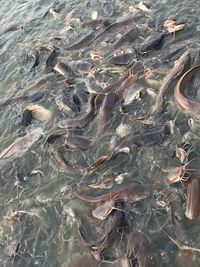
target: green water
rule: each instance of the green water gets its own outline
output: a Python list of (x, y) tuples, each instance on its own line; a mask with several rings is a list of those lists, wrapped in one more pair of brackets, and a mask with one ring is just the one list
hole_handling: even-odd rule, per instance
[[(27, 132), (37, 127), (42, 127), (45, 135), (40, 139), (23, 155), (0, 166), (0, 266), (5, 267), (15, 266), (20, 267), (25, 266), (58, 267), (63, 266), (77, 253), (89, 251), (83, 244), (78, 232), (79, 224), (89, 228), (89, 223), (83, 219), (85, 214), (89, 214), (91, 209), (94, 205), (87, 204), (73, 197), (74, 193), (82, 189), (88, 189), (87, 185), (97, 181), (103, 177), (113, 179), (122, 173), (129, 173), (125, 177), (125, 184), (135, 181), (139, 181), (144, 184), (156, 184), (155, 177), (156, 168), (177, 165), (170, 153), (184, 140), (182, 133), (187, 132), (187, 125), (186, 116), (180, 112), (177, 121), (182, 131), (165, 141), (160, 153), (154, 148), (143, 147), (136, 158), (126, 159), (126, 154), (116, 159), (92, 174), (84, 175), (66, 170), (61, 164), (52, 157), (52, 152), (56, 150), (56, 145), (50, 145), (45, 142), (46, 137), (62, 118), (54, 97), (60, 89), (57, 83), (61, 78), (57, 77), (54, 82), (45, 84), (41, 89), (50, 90), (37, 103), (49, 109), (55, 114), (54, 119), (47, 123), (35, 120), (27, 129)], [(89, 62), (95, 67), (87, 53), (82, 55), (77, 51), (66, 51), (65, 47), (75, 42), (87, 34), (90, 30), (81, 28), (81, 23), (96, 18), (108, 18), (114, 21), (129, 15), (133, 1), (107, 1), (111, 5), (105, 8), (106, 1), (64, 1), (57, 18), (48, 12), (53, 3), (47, 0), (33, 1), (6, 1), (0, 0), (0, 20), (1, 24), (0, 35), (0, 97), (2, 101), (37, 81), (46, 74), (45, 64), (50, 52), (42, 49), (52, 44), (60, 48), (59, 60), (69, 64), (78, 60)], [(180, 202), (175, 203), (178, 226), (173, 225), (169, 208), (159, 208), (158, 201), (167, 202), (165, 196), (168, 186), (159, 184), (154, 196), (126, 206), (127, 233), (134, 229), (142, 230), (155, 242), (164, 255), (160, 262), (161, 266), (200, 266), (200, 253), (195, 253), (186, 257), (186, 265), (177, 260), (178, 247), (167, 237), (165, 233), (189, 246), (200, 248), (199, 227), (199, 222), (189, 222), (184, 216), (186, 201), (186, 190), (179, 185), (173, 190), (172, 194), (181, 191)], [(200, 48), (200, 25), (199, 20), (200, 6), (198, 0), (186, 1), (171, 0), (162, 1), (149, 1), (152, 11), (138, 23), (141, 27), (140, 39), (135, 42), (138, 47), (149, 35), (153, 35), (157, 32), (162, 31), (162, 25), (166, 19), (175, 19), (181, 23), (186, 23), (186, 27), (172, 37), (160, 52), (161, 57), (154, 52), (144, 59), (146, 68), (172, 68), (174, 60), (178, 59), (183, 51), (179, 52), (168, 65), (163, 65), (161, 56), (166, 56), (170, 51), (180, 46), (186, 47)], [(84, 129), (84, 136), (93, 138), (93, 146), (86, 151), (74, 150), (69, 153), (70, 161), (76, 166), (83, 168), (91, 164), (102, 155), (108, 155), (115, 145), (116, 133), (116, 128), (122, 123), (128, 125), (131, 130), (128, 135), (136, 134), (164, 124), (167, 120), (174, 119), (178, 110), (169, 96), (168, 112), (155, 120), (154, 125), (143, 124), (134, 120), (132, 116), (124, 115), (117, 110), (111, 123), (107, 130), (102, 134), (97, 134), (97, 117)], [(18, 135), (24, 106), (30, 99), (14, 101), (0, 108), (0, 152), (16, 140)], [(119, 74), (107, 71), (97, 74), (97, 78), (102, 86), (111, 83), (119, 78)], [(26, 58), (26, 54), (29, 48), (36, 48), (40, 54), (40, 63), (34, 71), (30, 71), (33, 61)], [(137, 101), (134, 111), (140, 116), (144, 116), (148, 112), (153, 99), (147, 95), (147, 105)], [(195, 144), (194, 157), (199, 158), (199, 127), (197, 123), (193, 131), (193, 135), (189, 135), (191, 145)], [(126, 252), (126, 238), (122, 239), (121, 243), (114, 247), (112, 253), (113, 258), (121, 258)], [(110, 57), (112, 52), (100, 47), (100, 41), (95, 49), (102, 57)], [(153, 89), (158, 89), (165, 73), (153, 77), (159, 84)], [(143, 80), (136, 84), (136, 89), (146, 86), (151, 87), (148, 83)], [(54, 35), (63, 36), (62, 42), (51, 39)], [(190, 167), (199, 169), (198, 158)], [(95, 226), (99, 224), (94, 220), (90, 230), (95, 233)], [(87, 79), (87, 74), (81, 74), (79, 78), (82, 82)], [(31, 175), (32, 170), (38, 170), (43, 174)], [(15, 30), (5, 32), (11, 25), (15, 25)], [(86, 104), (81, 112), (87, 112)], [(66, 193), (61, 189), (67, 185)], [(199, 84), (198, 78), (196, 88)], [(148, 26), (150, 30), (145, 30)], [(96, 31), (101, 32), (101, 28)]]

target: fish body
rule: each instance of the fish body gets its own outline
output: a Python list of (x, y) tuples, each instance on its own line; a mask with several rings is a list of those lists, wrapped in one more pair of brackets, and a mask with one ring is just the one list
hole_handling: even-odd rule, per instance
[(193, 118), (199, 119), (200, 117), (200, 101), (192, 100), (189, 99), (184, 96), (183, 92), (185, 88), (185, 87), (192, 79), (199, 70), (200, 72), (200, 65), (196, 65), (187, 71), (179, 80), (175, 88), (174, 92), (174, 96), (176, 100), (176, 101), (179, 105), (185, 112), (190, 114)]
[(31, 70), (35, 67), (39, 65), (39, 52), (34, 48), (30, 49), (29, 50), (27, 53), (27, 57), (29, 58), (33, 58), (34, 62), (33, 67), (32, 65)]
[(95, 31), (92, 30), (89, 34), (85, 36), (81, 39), (78, 42), (66, 47), (65, 49), (68, 51), (77, 50), (82, 48), (88, 45), (94, 37), (95, 35)]
[(132, 256), (136, 257), (137, 261), (138, 267), (158, 267), (160, 266), (156, 258), (156, 251), (153, 247), (153, 245), (152, 243), (142, 232), (138, 231), (133, 231), (133, 232), (129, 234), (127, 248), (128, 246), (128, 256)]
[(113, 115), (113, 111), (114, 111), (115, 104), (117, 100), (118, 99), (116, 94), (111, 92), (107, 94), (104, 99), (101, 107), (99, 112), (98, 121), (98, 132), (102, 132), (105, 128), (108, 123), (112, 119)]
[(25, 135), (25, 136), (18, 138), (9, 146), (0, 153), (0, 160), (10, 160), (15, 158), (23, 154), (39, 139), (43, 133), (43, 129), (41, 128), (37, 128), (33, 130)]
[(189, 68), (191, 64), (191, 61), (190, 50), (185, 51), (183, 54), (178, 61), (177, 60), (173, 68), (169, 73), (164, 79), (162, 83), (156, 98), (156, 102), (154, 106), (153, 105), (152, 113), (156, 113), (160, 112), (163, 104), (163, 99), (166, 92), (173, 81), (181, 76), (181, 74)]
[(92, 203), (96, 203), (106, 201), (112, 198), (118, 199), (126, 201), (137, 201), (151, 194), (152, 192), (152, 187), (148, 185), (132, 184), (127, 185), (127, 186), (113, 190), (111, 192), (101, 195), (97, 196), (93, 196), (77, 194), (75, 196), (84, 201)]

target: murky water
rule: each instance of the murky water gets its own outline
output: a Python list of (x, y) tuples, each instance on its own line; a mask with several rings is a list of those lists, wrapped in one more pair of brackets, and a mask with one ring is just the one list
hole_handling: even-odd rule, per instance
[[(137, 182), (141, 185), (154, 185), (154, 193), (139, 201), (127, 201), (123, 205), (125, 221), (120, 231), (120, 237), (110, 250), (103, 257), (112, 261), (120, 258), (127, 253), (127, 237), (132, 230), (141, 230), (151, 241), (159, 259), (159, 264), (154, 266), (200, 266), (200, 253), (199, 220), (190, 220), (185, 217), (186, 201), (186, 185), (180, 182), (172, 185), (167, 182), (166, 170), (173, 167), (180, 167), (180, 163), (175, 154), (177, 147), (187, 148), (186, 151), (192, 151), (184, 163), (193, 160), (186, 168), (199, 172), (199, 125), (197, 120), (191, 129), (188, 125), (189, 116), (180, 111), (171, 93), (167, 93), (164, 111), (160, 116), (156, 116), (151, 120), (142, 120), (149, 112), (155, 100), (155, 91), (159, 89), (163, 79), (183, 53), (189, 48), (200, 49), (200, 25), (199, 18), (200, 8), (199, 1), (175, 0), (149, 1), (151, 13), (144, 13), (134, 9), (134, 1), (119, 0), (63, 1), (56, 5), (49, 1), (0, 1), (0, 74), (0, 153), (17, 139), (39, 127), (44, 131), (43, 136), (24, 152), (11, 159), (0, 160), (0, 266), (31, 266), (54, 267), (67, 266), (67, 262), (78, 253), (91, 252), (80, 236), (79, 227), (89, 243), (102, 239), (110, 224), (109, 218), (102, 222), (92, 217), (91, 210), (98, 205), (82, 201), (75, 196), (76, 192), (85, 191), (91, 195), (99, 195), (110, 192), (110, 188), (98, 191), (87, 186), (110, 178), (115, 189)], [(71, 51), (66, 48), (91, 32), (89, 28), (82, 28), (81, 24), (94, 19), (108, 19), (112, 22), (132, 16), (137, 16), (141, 16), (136, 22), (139, 29), (139, 36), (133, 43), (124, 45), (122, 51), (134, 53), (147, 43), (149, 36), (153, 38), (164, 31), (163, 23), (168, 19), (176, 20), (177, 24), (186, 24), (182, 30), (168, 36), (164, 39), (161, 49), (153, 49), (146, 55), (137, 55), (146, 71), (152, 70), (153, 75), (139, 79), (126, 97), (125, 103), (131, 102), (125, 106), (118, 101), (111, 120), (104, 130), (100, 131), (99, 116), (95, 117), (85, 126), (80, 134), (93, 143), (85, 150), (74, 144), (65, 149), (64, 153), (66, 166), (55, 158), (54, 153), (66, 142), (66, 138), (59, 138), (53, 142), (46, 142), (48, 135), (61, 126), (67, 126), (74, 117), (80, 117), (87, 113), (90, 100), (89, 94), (93, 88), (89, 78), (94, 74), (98, 86), (103, 87), (116, 81), (125, 74), (126, 68), (108, 64), (106, 60), (111, 58), (115, 52), (108, 47), (125, 33), (125, 29), (116, 29), (86, 48)], [(26, 97), (17, 97), (22, 90), (28, 88), (47, 75), (46, 61), (52, 51), (52, 45), (60, 49), (57, 60), (69, 64), (75, 74), (75, 89), (70, 89), (72, 85), (64, 83), (61, 75), (56, 74), (41, 86), (36, 88)], [(26, 105), (32, 102), (40, 105), (53, 112), (50, 121), (33, 120), (26, 129), (21, 126), (22, 115)], [(83, 85), (89, 93), (79, 95), (79, 110), (71, 114), (59, 109), (58, 96), (65, 90), (74, 101), (78, 83)], [(159, 137), (160, 130), (148, 140), (142, 137), (131, 139), (133, 135), (139, 135), (155, 129), (159, 129), (170, 120), (175, 121), (178, 128), (173, 135)], [(110, 156), (113, 152), (126, 147), (128, 152), (119, 152), (109, 160), (93, 170), (88, 171), (87, 167), (102, 156)], [(39, 65), (33, 68), (33, 58), (27, 58), (28, 51), (33, 48), (39, 52)], [(194, 81), (192, 93), (187, 94), (192, 98), (199, 98), (198, 88), (200, 83), (199, 76)], [(89, 71), (77, 70), (77, 62), (89, 63)], [(102, 25), (95, 30), (96, 37), (106, 27)], [(135, 92), (141, 93), (141, 97), (130, 100)], [(117, 184), (115, 177), (123, 177), (122, 185)], [(94, 61), (94, 52), (101, 57), (100, 61)], [(200, 58), (196, 56), (195, 64), (200, 63)], [(57, 12), (49, 10), (53, 7)], [(140, 68), (135, 68), (137, 74)], [(76, 90), (74, 96), (71, 90)], [(171, 51), (176, 51), (172, 56)]]

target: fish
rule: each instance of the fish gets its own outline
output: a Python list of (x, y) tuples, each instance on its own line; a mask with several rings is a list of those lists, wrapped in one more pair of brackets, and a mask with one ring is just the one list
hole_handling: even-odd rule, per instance
[(83, 28), (90, 28), (95, 29), (99, 27), (106, 26), (106, 27), (110, 25), (111, 23), (111, 21), (107, 19), (106, 20), (102, 19), (94, 19), (96, 20), (92, 20), (87, 22), (82, 23), (81, 26)]
[(200, 176), (196, 174), (192, 174), (187, 184), (187, 201), (186, 206), (185, 215), (188, 219), (192, 220), (196, 219), (200, 217)]
[(135, 53), (123, 53), (125, 54), (121, 54), (113, 57), (108, 60), (109, 61), (107, 62), (112, 64), (121, 66), (122, 65), (129, 65), (133, 60), (135, 56)]
[(71, 78), (74, 74), (72, 71), (72, 70), (69, 65), (62, 62), (58, 62), (53, 68), (53, 70), (59, 73), (66, 78), (69, 78), (69, 75)]
[(64, 267), (89, 267), (87, 266), (95, 267), (99, 267), (100, 265), (100, 261), (98, 261), (95, 257), (94, 253), (92, 252), (87, 252), (89, 253), (77, 254), (73, 255), (72, 259), (67, 263), (65, 263), (61, 266)]
[(164, 38), (168, 35), (165, 33), (160, 33), (162, 34), (157, 34), (159, 35), (155, 37), (150, 39), (150, 40), (143, 45), (139, 52), (139, 54), (143, 54), (147, 53), (152, 50), (159, 50), (162, 46)]
[(111, 200), (107, 200), (102, 204), (98, 205), (95, 209), (92, 210), (92, 213), (93, 217), (94, 217), (100, 220), (105, 220), (107, 216), (111, 213), (114, 208), (115, 210), (115, 203), (114, 199), (109, 199)]
[(174, 96), (178, 104), (184, 111), (185, 112), (189, 114), (195, 119), (200, 119), (200, 102), (196, 100), (191, 100), (185, 97), (183, 93), (184, 90), (186, 86), (192, 79), (199, 70), (200, 72), (200, 65), (196, 65), (188, 70), (179, 80), (175, 88), (174, 92)]
[(0, 161), (3, 160), (12, 160), (24, 154), (44, 133), (42, 128), (37, 128), (33, 130), (25, 135), (25, 136), (17, 138), (15, 141), (0, 153)]
[(112, 45), (112, 49), (117, 50), (117, 49), (125, 44), (132, 44), (132, 42), (136, 40), (139, 34), (139, 31), (136, 25), (135, 27), (129, 30), (118, 39), (120, 40), (118, 40)]
[(123, 145), (133, 144), (137, 146), (137, 147), (146, 146), (152, 146), (157, 144), (163, 141), (166, 135), (167, 136), (169, 134), (165, 124), (163, 127), (159, 127), (155, 129), (147, 131), (147, 132), (139, 134), (134, 135), (124, 139), (122, 142)]
[(75, 149), (86, 150), (90, 147), (92, 143), (91, 139), (88, 138), (83, 136), (68, 134), (68, 136), (66, 138), (66, 144), (71, 148)]
[(137, 201), (144, 198), (149, 195), (153, 193), (152, 188), (150, 185), (143, 185), (135, 183), (133, 183), (123, 187), (115, 189), (108, 193), (97, 196), (84, 195), (76, 193), (75, 196), (76, 197), (84, 201), (92, 203), (97, 203), (106, 201), (113, 198), (116, 200), (119, 199), (119, 200), (130, 201)]
[(34, 48), (30, 49), (29, 49), (27, 53), (27, 58), (33, 58), (34, 62), (33, 66), (32, 64), (31, 70), (35, 67), (39, 65), (39, 52)]
[(4, 29), (2, 33), (0, 33), (0, 37), (1, 36), (9, 32), (17, 31), (17, 30), (21, 28), (22, 29), (23, 29), (20, 23), (14, 23), (10, 25)]
[(137, 17), (130, 17), (126, 19), (119, 21), (115, 22), (110, 25), (104, 30), (95, 37), (92, 41), (92, 42), (89, 43), (89, 45), (94, 42), (96, 42), (100, 39), (103, 39), (107, 34), (112, 32), (121, 30), (122, 29), (127, 26), (130, 26), (131, 24), (135, 25), (135, 21), (139, 20), (139, 19), (144, 16), (141, 16), (140, 15)]
[(57, 47), (53, 46), (52, 49), (52, 51), (48, 58), (47, 57), (46, 64), (46, 72), (48, 73), (52, 72), (53, 69), (56, 63), (55, 62), (59, 54), (58, 49)]
[(66, 159), (64, 155), (66, 151), (66, 148), (63, 146), (60, 147), (56, 150), (52, 152), (52, 155), (56, 161), (57, 160), (67, 171), (67, 172), (74, 173), (80, 173), (81, 171), (78, 167), (73, 164), (68, 160)]
[(91, 120), (96, 116), (96, 111), (95, 100), (97, 95), (95, 94), (91, 94), (91, 97), (89, 101), (89, 108), (87, 113), (81, 117), (79, 118), (72, 119), (67, 122), (67, 125), (71, 127), (73, 126), (74, 127), (78, 127), (82, 128), (86, 127)]
[(30, 110), (25, 109), (23, 112), (22, 117), (20, 124), (21, 125), (25, 127), (26, 127), (31, 124), (33, 120), (32, 111)]
[(44, 122), (46, 121), (47, 122), (51, 120), (52, 118), (52, 112), (40, 105), (34, 104), (30, 104), (26, 106), (26, 110), (30, 110), (32, 114), (33, 119), (37, 119)]
[[(75, 99), (71, 99), (70, 95), (69, 97), (69, 92), (66, 90), (60, 90), (62, 91), (58, 91), (57, 95), (56, 93), (55, 101), (58, 106), (60, 110), (66, 112), (69, 116), (73, 116), (74, 114), (79, 112), (80, 110), (80, 103), (76, 103), (78, 102), (73, 100)], [(74, 89), (72, 86), (72, 90)]]
[(151, 111), (152, 114), (155, 114), (160, 112), (162, 108), (164, 100), (163, 98), (167, 91), (170, 86), (175, 79), (180, 78), (181, 75), (189, 68), (190, 68), (192, 61), (191, 63), (191, 59), (190, 52), (191, 54), (191, 49), (188, 49), (187, 51), (183, 53), (179, 60), (175, 62), (173, 69), (167, 74), (162, 83), (156, 98), (156, 102)]
[(89, 34), (85, 36), (77, 42), (69, 46), (65, 47), (65, 48), (67, 51), (78, 50), (88, 45), (94, 37), (95, 36), (95, 32), (93, 29), (90, 33), (89, 31)]
[(152, 243), (147, 237), (144, 233), (141, 232), (136, 230), (136, 231), (131, 232), (128, 237), (127, 252), (128, 257), (134, 256), (137, 260), (137, 266), (140, 267), (159, 267), (160, 265), (160, 261), (158, 261), (156, 253), (156, 249), (154, 248)]
[(25, 99), (30, 97), (33, 96), (39, 92), (41, 88), (43, 88), (45, 84), (55, 79), (56, 75), (53, 73), (51, 73), (46, 75), (37, 81), (33, 84), (23, 89), (19, 90), (16, 92), (15, 92), (9, 97), (4, 100), (4, 99), (1, 100), (0, 105), (2, 107), (9, 104), (13, 102), (21, 99)]
[(101, 267), (133, 267), (131, 263), (131, 262), (125, 254), (122, 258), (112, 261), (113, 262), (108, 261), (102, 262), (103, 263), (99, 266)]
[(95, 100), (95, 105), (98, 107), (100, 107), (106, 94), (106, 93), (115, 91), (115, 90), (119, 88), (128, 77), (128, 74), (126, 74), (123, 76), (118, 80), (110, 84), (104, 88), (99, 92), (98, 93)]
[(79, 229), (79, 233), (85, 244), (90, 248), (97, 251), (98, 253), (102, 253), (106, 251), (111, 247), (112, 247), (114, 242), (116, 241), (118, 234), (119, 234), (118, 229), (122, 224), (124, 217), (124, 212), (122, 209), (124, 203), (119, 201), (116, 203), (117, 209), (113, 209), (109, 215), (108, 213), (108, 217), (109, 225), (107, 230), (106, 228), (106, 234), (99, 240), (93, 243), (88, 243), (83, 236), (83, 235), (80, 228)]
[(104, 99), (101, 107), (99, 112), (98, 119), (98, 133), (102, 132), (106, 127), (107, 125), (111, 120), (113, 116), (113, 112), (115, 107), (116, 101), (117, 103), (118, 98), (116, 94), (112, 92), (108, 93), (107, 93)]

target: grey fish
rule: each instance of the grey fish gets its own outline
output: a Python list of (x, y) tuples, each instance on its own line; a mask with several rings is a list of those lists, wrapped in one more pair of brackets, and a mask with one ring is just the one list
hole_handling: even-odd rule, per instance
[(35, 67), (39, 65), (39, 52), (34, 48), (32, 48), (28, 50), (27, 55), (28, 58), (33, 58), (34, 62), (33, 67), (32, 65), (31, 70)]
[(18, 138), (9, 146), (0, 153), (0, 160), (12, 160), (23, 154), (39, 139), (43, 133), (43, 129), (41, 128), (37, 128), (33, 130), (25, 135), (25, 136)]
[(115, 104), (118, 98), (116, 94), (112, 92), (109, 92), (105, 97), (103, 101), (102, 105), (99, 112), (98, 121), (98, 133), (102, 132), (105, 128), (108, 123), (112, 118), (113, 117), (113, 113), (115, 106)]
[(129, 257), (133, 256), (136, 257), (137, 261), (139, 267), (157, 267), (161, 266), (158, 262), (156, 251), (153, 247), (153, 245), (151, 241), (145, 236), (145, 234), (139, 231), (133, 231), (133, 232), (129, 234), (127, 248), (128, 246), (128, 255)]
[(95, 31), (92, 30), (89, 34), (85, 36), (77, 42), (69, 46), (68, 46), (64, 48), (68, 51), (73, 50), (77, 50), (83, 48), (83, 47), (88, 45), (94, 37), (95, 35)]
[(121, 38), (112, 45), (112, 48), (115, 50), (124, 45), (125, 43), (130, 44), (137, 39), (138, 35), (139, 35), (139, 31), (137, 27), (135, 25), (135, 27), (129, 30), (124, 35), (123, 34)]

